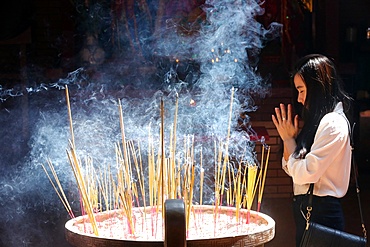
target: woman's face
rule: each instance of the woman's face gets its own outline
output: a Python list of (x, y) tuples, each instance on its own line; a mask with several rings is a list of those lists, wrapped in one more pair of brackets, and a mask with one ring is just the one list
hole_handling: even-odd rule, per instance
[(295, 87), (298, 92), (298, 94), (297, 101), (303, 105), (305, 104), (305, 102), (307, 90), (305, 83), (302, 78), (299, 74), (296, 74), (294, 77), (294, 83)]

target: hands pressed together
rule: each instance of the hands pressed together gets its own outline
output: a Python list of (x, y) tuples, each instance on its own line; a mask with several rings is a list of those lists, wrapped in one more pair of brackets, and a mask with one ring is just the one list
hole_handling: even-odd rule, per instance
[(272, 120), (281, 138), (284, 142), (290, 139), (295, 139), (298, 133), (299, 128), (298, 127), (298, 115), (292, 116), (292, 108), (291, 104), (288, 104), (286, 108), (284, 104), (280, 104), (280, 107), (275, 107), (275, 112), (276, 116), (272, 114)]
[(289, 103), (286, 108), (284, 104), (280, 104), (280, 107), (275, 107), (275, 114), (277, 115), (272, 115), (272, 120), (281, 138), (284, 143), (284, 151), (283, 156), (286, 161), (288, 158), (294, 151), (296, 146), (295, 138), (297, 137), (299, 129), (298, 124), (298, 115), (292, 116), (292, 107)]

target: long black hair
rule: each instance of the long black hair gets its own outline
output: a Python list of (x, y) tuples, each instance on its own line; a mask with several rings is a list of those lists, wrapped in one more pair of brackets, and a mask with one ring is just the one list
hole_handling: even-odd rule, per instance
[(311, 149), (316, 131), (323, 116), (333, 111), (338, 103), (342, 101), (345, 112), (349, 110), (351, 98), (344, 90), (342, 81), (332, 60), (320, 54), (312, 54), (304, 57), (299, 60), (294, 67), (293, 76), (300, 75), (305, 84), (307, 90), (304, 105), (297, 104), (298, 93), (296, 89), (293, 90), (294, 97), (293, 97), (295, 109), (298, 114), (303, 119), (304, 125), (296, 139), (297, 146), (294, 153), (296, 157), (304, 157)]

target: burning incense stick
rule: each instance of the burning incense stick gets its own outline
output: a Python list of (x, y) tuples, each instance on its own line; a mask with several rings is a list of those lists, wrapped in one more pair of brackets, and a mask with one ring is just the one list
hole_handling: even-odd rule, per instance
[(175, 157), (176, 151), (177, 145), (176, 147), (177, 141), (177, 128), (178, 108), (178, 94), (176, 94), (175, 110), (174, 117), (173, 127), (171, 142), (172, 142), (170, 146), (171, 150), (170, 149), (171, 153), (171, 175), (170, 180), (171, 178), (173, 185), (168, 189), (172, 189), (171, 198), (174, 199), (176, 198), (176, 192), (177, 188), (176, 183), (176, 177), (175, 179), (176, 173), (176, 168), (177, 170), (176, 163), (176, 159)]
[[(203, 149), (200, 150), (200, 163), (195, 160), (195, 140), (194, 135), (188, 135), (183, 138), (183, 148), (177, 148), (177, 127), (178, 99), (177, 97), (173, 127), (170, 134), (169, 154), (166, 158), (165, 131), (164, 116), (165, 112), (163, 98), (160, 103), (160, 115), (159, 146), (154, 142), (150, 123), (148, 129), (147, 171), (148, 179), (144, 178), (143, 161), (141, 154), (140, 142), (136, 143), (126, 138), (121, 101), (118, 99), (119, 121), (122, 141), (114, 145), (115, 150), (117, 171), (116, 175), (111, 174), (110, 168), (103, 170), (94, 169), (92, 158), (85, 158), (85, 167), (77, 155), (74, 139), (72, 117), (69, 100), (67, 98), (68, 112), (72, 139), (67, 155), (80, 192), (82, 209), (87, 214), (94, 233), (98, 237), (98, 229), (94, 212), (119, 208), (126, 218), (131, 234), (135, 234), (135, 221), (132, 210), (135, 204), (139, 206), (143, 201), (145, 215), (147, 205), (152, 207), (151, 214), (159, 215), (161, 206), (163, 214), (165, 199), (183, 198), (186, 210), (186, 225), (189, 229), (191, 212), (195, 212), (193, 204), (195, 185), (195, 180), (198, 170), (197, 164), (200, 164), (200, 182), (199, 203), (203, 205), (204, 184), (205, 172), (203, 166)], [(239, 212), (241, 207), (246, 207), (250, 212), (255, 194), (258, 188), (258, 202), (261, 203), (268, 163), (269, 151), (266, 160), (264, 153), (262, 154), (261, 169), (257, 175), (257, 166), (240, 162), (237, 172), (230, 161), (229, 152), (229, 145), (233, 104), (234, 88), (231, 93), (228, 128), (225, 140), (214, 140), (214, 189), (215, 194), (214, 203), (214, 219), (216, 225), (223, 200), (223, 195), (226, 189), (227, 206), (235, 206), (237, 219), (239, 222)], [(156, 235), (158, 221), (152, 217), (152, 236)], [(58, 196), (65, 202), (65, 197), (61, 192)], [(177, 155), (177, 149), (181, 150), (182, 155)], [(60, 185), (58, 181), (56, 185), (52, 185), (55, 189)], [(65, 204), (67, 211), (69, 211), (69, 205)], [(65, 97), (69, 97), (67, 88)], [(147, 204), (146, 197), (150, 198)], [(250, 221), (248, 214), (247, 223)], [(136, 174), (137, 180), (133, 179)], [(138, 199), (140, 194), (142, 200)]]
[[(130, 141), (130, 153), (134, 154), (132, 155), (133, 157), (139, 183), (140, 191), (141, 191), (141, 195), (143, 199), (144, 211), (145, 212), (146, 203), (145, 196), (144, 179), (143, 171), (142, 166), (141, 154), (140, 149), (140, 145), (138, 145), (138, 151), (137, 149), (138, 155), (137, 154), (136, 156), (136, 151), (134, 147), (134, 145), (132, 141)], [(139, 157), (139, 161), (137, 158), (137, 155)], [(140, 168), (139, 166), (140, 163)]]
[(111, 180), (111, 176), (110, 167), (108, 164), (108, 168), (102, 172), (100, 169), (99, 175), (99, 179), (97, 179), (97, 182), (99, 186), (99, 191), (104, 201), (104, 204), (101, 204), (105, 206), (105, 210), (111, 210), (112, 208), (110, 204), (112, 199), (111, 192), (112, 187)]
[(120, 99), (118, 104), (119, 110), (119, 114), (121, 133), (122, 142), (123, 154), (123, 159), (125, 170), (126, 171), (125, 176), (126, 184), (129, 184), (130, 177), (128, 176), (131, 175), (131, 167), (129, 163), (129, 159), (128, 155), (127, 146), (126, 140), (124, 123), (123, 118), (123, 114), (122, 107)]
[(195, 165), (193, 164), (191, 164), (191, 176), (189, 194), (188, 198), (189, 198), (187, 205), (187, 219), (186, 223), (187, 229), (189, 229), (190, 217), (192, 207), (193, 191), (194, 187), (195, 169)]
[(227, 206), (232, 206), (233, 202), (233, 198), (232, 181), (232, 177), (231, 173), (234, 173), (232, 168), (231, 164), (229, 164), (228, 169), (228, 181), (229, 187), (227, 192), (228, 194)]
[(222, 144), (215, 141), (214, 144), (214, 148), (215, 166), (215, 203), (216, 209), (221, 203), (221, 197), (220, 199), (221, 191), (221, 183), (222, 185), (221, 176), (222, 178), (221, 171), (221, 167), (222, 157), (221, 146)]
[(52, 163), (49, 159), (48, 162), (48, 164), (58, 188), (56, 186), (50, 176), (47, 170), (43, 164), (42, 163), (42, 167), (48, 178), (57, 195), (68, 213), (71, 218), (73, 218), (75, 217), (62, 187), (59, 179)]
[(69, 118), (70, 130), (71, 138), (73, 147), (74, 145), (75, 147), (75, 141), (73, 127), (71, 108), (69, 96), (69, 92), (67, 84), (66, 86), (66, 92), (65, 90), (66, 94), (66, 97), (68, 113)]
[(148, 168), (149, 178), (149, 204), (150, 206), (154, 206), (155, 200), (155, 184), (156, 186), (155, 179), (155, 168), (154, 163), (155, 163), (154, 159), (155, 155), (154, 154), (154, 150), (151, 131), (150, 127), (149, 125), (148, 132), (148, 164), (149, 170)]
[(83, 207), (84, 209), (87, 213), (93, 229), (94, 234), (98, 237), (98, 230), (92, 206), (87, 191), (84, 179), (81, 170), (80, 166), (81, 168), (80, 162), (78, 158), (72, 143), (70, 143), (70, 149), (67, 153), (70, 163), (71, 166), (74, 173), (77, 184), (82, 198), (83, 203)]
[(248, 168), (247, 194), (247, 199), (246, 197), (247, 203), (247, 207), (248, 211), (247, 216), (247, 225), (250, 221), (250, 212), (254, 198), (256, 190), (255, 182), (256, 183), (257, 166), (253, 165), (248, 165), (247, 170)]
[(262, 148), (262, 152), (261, 167), (260, 172), (262, 175), (262, 169), (263, 171), (263, 176), (261, 180), (260, 180), (261, 182), (259, 187), (258, 200), (257, 212), (261, 211), (260, 210), (264, 188), (267, 171), (269, 158), (270, 152), (270, 146), (267, 147), (267, 156), (265, 160), (263, 160), (265, 147), (263, 144)]
[(161, 190), (162, 208), (162, 212), (164, 212), (164, 208), (165, 196), (164, 197), (165, 189), (165, 179), (164, 175), (165, 167), (165, 155), (164, 136), (164, 103), (163, 98), (161, 98), (160, 105), (161, 126), (160, 130), (161, 150), (161, 155), (160, 170), (161, 178), (160, 176), (161, 182)]
[(222, 180), (221, 185), (222, 183), (221, 194), (221, 201), (225, 188), (225, 183), (226, 171), (229, 164), (229, 143), (231, 128), (232, 113), (234, 96), (234, 88), (233, 86), (231, 90), (230, 107), (229, 112), (228, 127), (226, 140), (225, 147), (225, 153), (223, 162), (222, 175)]
[(200, 203), (198, 204), (203, 205), (203, 189), (204, 177), (203, 160), (202, 148), (201, 147), (200, 154)]
[(69, 118), (71, 136), (72, 140), (70, 143), (70, 149), (67, 153), (70, 163), (71, 166), (75, 176), (83, 202), (85, 211), (87, 212), (92, 225), (93, 229), (95, 235), (98, 236), (98, 230), (97, 228), (95, 219), (90, 201), (88, 197), (86, 188), (84, 180), (81, 171), (80, 167), (80, 163), (77, 157), (75, 150), (74, 133), (73, 128), (73, 124), (71, 110), (69, 99), (68, 87), (66, 85), (66, 95)]
[(134, 228), (132, 214), (132, 199), (131, 192), (130, 192), (126, 190), (119, 194), (121, 201), (121, 206), (126, 216), (127, 222), (128, 220), (130, 234), (134, 234)]
[(244, 187), (243, 185), (246, 177), (246, 173), (244, 172), (242, 172), (242, 167), (240, 163), (239, 166), (236, 177), (235, 177), (234, 181), (235, 194), (235, 200), (236, 214), (236, 218), (239, 222), (239, 213), (240, 209), (242, 206), (243, 195), (244, 191)]

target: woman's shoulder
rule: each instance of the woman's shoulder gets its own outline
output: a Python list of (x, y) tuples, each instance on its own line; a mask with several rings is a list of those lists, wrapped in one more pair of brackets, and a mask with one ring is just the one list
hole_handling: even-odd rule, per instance
[(348, 130), (349, 127), (349, 123), (344, 113), (339, 111), (334, 111), (329, 113), (328, 113), (325, 115), (324, 116), (320, 122), (319, 127), (319, 129), (327, 129), (333, 131), (341, 131)]
[(338, 121), (341, 123), (347, 123), (348, 121), (346, 116), (345, 115), (342, 102), (339, 102), (336, 106), (333, 111), (326, 114), (324, 116), (322, 119), (322, 122), (327, 122)]

